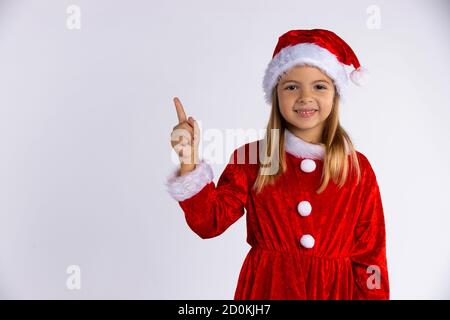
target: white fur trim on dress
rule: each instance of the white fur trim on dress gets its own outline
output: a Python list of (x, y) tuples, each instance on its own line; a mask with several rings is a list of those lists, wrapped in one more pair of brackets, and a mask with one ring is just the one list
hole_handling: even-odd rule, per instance
[[(298, 137), (286, 128), (285, 131), (285, 151), (297, 157), (303, 158), (316, 159), (323, 159), (326, 152), (326, 148), (324, 144), (316, 144), (310, 143)], [(350, 154), (350, 149), (348, 144), (346, 140), (344, 140), (345, 150), (347, 155)]]
[(265, 96), (265, 101), (270, 105), (272, 101), (272, 91), (278, 82), (281, 75), (295, 65), (310, 65), (318, 67), (328, 75), (334, 82), (341, 101), (345, 101), (345, 92), (349, 82), (349, 75), (345, 65), (337, 60), (336, 56), (331, 53), (327, 50), (315, 44), (309, 43), (303, 43), (283, 48), (270, 62), (266, 69), (263, 81), (263, 88)]
[(189, 198), (193, 196), (203, 189), (207, 184), (213, 180), (213, 172), (211, 166), (203, 160), (198, 164), (197, 164), (194, 170), (182, 176), (178, 176), (180, 165), (174, 170), (170, 174), (167, 178), (166, 185), (168, 188), (167, 190), (174, 199), (178, 201), (182, 201)]
[(325, 154), (325, 145), (319, 144), (315, 144), (307, 142), (300, 138), (296, 136), (290, 131), (287, 129), (285, 129), (285, 151), (286, 151), (295, 156), (303, 158), (318, 159), (323, 159)]

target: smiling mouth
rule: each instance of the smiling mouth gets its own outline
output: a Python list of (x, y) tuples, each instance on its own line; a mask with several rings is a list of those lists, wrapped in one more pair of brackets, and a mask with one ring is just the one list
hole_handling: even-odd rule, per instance
[(313, 115), (318, 111), (315, 109), (305, 109), (303, 110), (294, 110), (300, 117), (305, 118), (311, 117)]

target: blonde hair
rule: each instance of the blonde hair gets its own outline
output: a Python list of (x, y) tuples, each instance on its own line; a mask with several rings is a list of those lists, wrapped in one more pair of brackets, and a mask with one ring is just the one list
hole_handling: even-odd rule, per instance
[[(339, 95), (336, 93), (334, 97), (332, 110), (326, 121), (322, 135), (322, 141), (325, 146), (325, 155), (320, 187), (315, 191), (319, 194), (323, 192), (331, 179), (341, 188), (344, 184), (351, 170), (354, 169), (357, 176), (357, 184), (359, 183), (361, 175), (358, 159), (354, 146), (349, 136), (339, 122)], [(277, 85), (272, 92), (272, 107), (270, 117), (268, 123), (265, 137), (263, 140), (263, 161), (259, 163), (259, 172), (253, 187), (258, 194), (266, 184), (274, 184), (275, 180), (287, 170), (284, 145), (285, 139), (286, 122), (280, 113), (277, 90)], [(278, 170), (275, 174), (267, 174), (268, 165), (273, 165), (272, 161), (279, 161)], [(278, 137), (274, 137), (272, 129), (278, 129), (279, 134)], [(350, 164), (346, 153), (346, 144), (349, 151), (351, 162)]]

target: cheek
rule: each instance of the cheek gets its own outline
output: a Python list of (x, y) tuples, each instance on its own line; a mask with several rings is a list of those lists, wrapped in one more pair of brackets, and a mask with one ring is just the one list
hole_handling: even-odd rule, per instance
[(325, 97), (321, 99), (320, 100), (320, 114), (326, 117), (330, 114), (333, 106), (333, 97)]
[(281, 115), (285, 118), (289, 115), (288, 111), (289, 109), (288, 104), (284, 103), (281, 101), (279, 101), (279, 106)]
[(283, 116), (287, 115), (289, 110), (292, 108), (291, 102), (289, 98), (282, 94), (280, 95), (278, 95), (278, 99), (280, 111)]
[(330, 115), (332, 110), (332, 106), (330, 105), (331, 106), (322, 107), (321, 106), (319, 115), (321, 120), (326, 120), (329, 116)]
[(332, 95), (326, 94), (328, 95), (324, 95), (318, 98), (320, 105), (324, 107), (325, 108), (331, 108), (333, 104), (334, 100), (334, 95)]

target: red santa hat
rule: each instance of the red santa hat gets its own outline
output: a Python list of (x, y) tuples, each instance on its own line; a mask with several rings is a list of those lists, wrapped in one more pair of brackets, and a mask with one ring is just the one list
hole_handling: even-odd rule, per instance
[[(263, 88), (266, 102), (271, 105), (272, 99), (272, 91), (283, 74), (292, 67), (298, 65), (311, 65), (319, 68), (333, 80), (337, 91), (342, 101), (345, 100), (345, 92), (350, 78), (352, 82), (360, 86), (364, 85), (368, 80), (369, 75), (367, 70), (361, 66), (355, 54), (349, 45), (342, 39), (334, 33), (330, 31), (322, 29), (313, 29), (311, 30), (291, 30), (279, 37), (272, 59), (266, 69), (263, 81)], [(352, 65), (354, 70), (348, 70)]]

